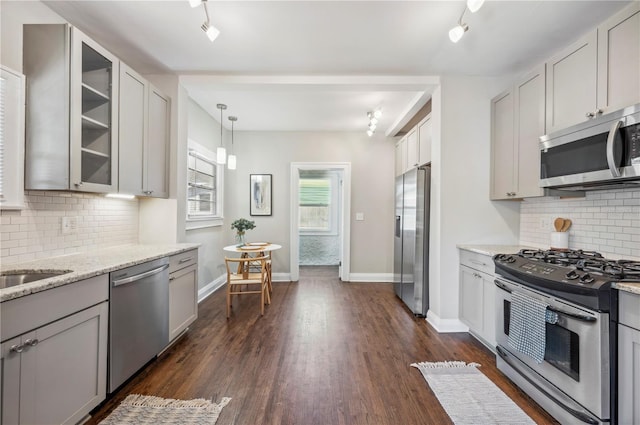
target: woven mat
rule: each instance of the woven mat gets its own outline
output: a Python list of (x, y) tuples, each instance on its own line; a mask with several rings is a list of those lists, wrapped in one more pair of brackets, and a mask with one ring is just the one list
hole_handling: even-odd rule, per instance
[(223, 398), (218, 405), (206, 399), (183, 400), (166, 399), (158, 397), (131, 394), (99, 425), (169, 424), (194, 425), (211, 425), (215, 424), (223, 407), (227, 405), (231, 398)]
[(499, 424), (520, 425), (535, 425), (535, 422), (490, 380), (476, 368), (481, 365), (474, 363), (467, 363), (459, 361), (429, 363), (428, 362), (416, 363), (410, 365), (419, 369), (441, 404), (455, 425)]

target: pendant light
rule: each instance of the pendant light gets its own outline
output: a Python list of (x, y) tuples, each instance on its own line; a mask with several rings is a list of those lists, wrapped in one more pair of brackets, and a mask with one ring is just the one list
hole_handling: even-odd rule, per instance
[(228, 119), (231, 123), (231, 143), (232, 141), (231, 149), (231, 153), (228, 157), (228, 169), (231, 170), (235, 170), (236, 168), (236, 161), (237, 161), (236, 157), (234, 153), (234, 123), (239, 119), (235, 116), (229, 116)]
[(220, 111), (220, 147), (217, 148), (216, 155), (216, 160), (218, 164), (222, 165), (226, 163), (226, 150), (223, 145), (223, 124), (222, 126), (223, 118), (223, 111), (227, 109), (227, 105), (223, 104), (217, 104), (216, 106)]

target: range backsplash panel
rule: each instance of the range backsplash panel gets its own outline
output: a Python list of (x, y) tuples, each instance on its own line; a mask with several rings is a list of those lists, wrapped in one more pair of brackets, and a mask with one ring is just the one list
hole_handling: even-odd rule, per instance
[(640, 258), (640, 189), (618, 189), (586, 192), (585, 198), (570, 198), (548, 197), (527, 199), (521, 202), (520, 231), (520, 244), (539, 247), (549, 248), (550, 234), (553, 230), (553, 222), (556, 217), (568, 218), (572, 220), (572, 225), (569, 231), (569, 248), (597, 251), (610, 258)]

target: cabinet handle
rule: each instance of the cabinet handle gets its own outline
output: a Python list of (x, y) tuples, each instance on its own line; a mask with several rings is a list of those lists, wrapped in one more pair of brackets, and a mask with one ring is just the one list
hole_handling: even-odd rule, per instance
[(36, 338), (32, 339), (29, 339), (25, 340), (24, 345), (28, 345), (32, 347), (37, 346), (39, 342), (40, 341)]
[(478, 265), (485, 266), (487, 265), (483, 262), (477, 260), (471, 259), (472, 260), (468, 260), (472, 263)]
[(171, 281), (175, 280), (175, 277), (174, 276), (170, 276), (169, 279), (169, 281)]
[(186, 258), (179, 260), (179, 264), (182, 264), (189, 261), (193, 260), (193, 257), (190, 257)]
[(152, 189), (151, 191), (143, 191), (143, 193), (147, 195), (151, 195), (153, 193)]
[(20, 353), (23, 352), (24, 348), (24, 345), (22, 344), (18, 344), (16, 345), (12, 345), (10, 349), (10, 352), (16, 353)]

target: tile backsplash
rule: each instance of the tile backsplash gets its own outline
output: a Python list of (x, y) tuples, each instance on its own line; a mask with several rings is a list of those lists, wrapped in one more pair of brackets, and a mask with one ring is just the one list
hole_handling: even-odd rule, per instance
[(640, 189), (626, 189), (586, 192), (585, 198), (566, 198), (550, 197), (526, 199), (521, 204), (520, 229), (520, 244), (548, 248), (554, 220), (557, 217), (572, 219), (572, 226), (569, 231), (569, 248), (575, 249), (594, 250), (613, 258), (622, 258), (627, 257), (640, 258)]
[[(91, 249), (134, 243), (138, 242), (138, 199), (128, 200), (106, 198), (102, 195), (65, 192), (27, 191), (25, 195), (26, 208), (18, 211), (2, 210), (0, 216), (0, 250), (2, 263), (7, 264), (47, 257), (87, 251)], [(65, 216), (71, 227), (76, 227), (67, 232), (62, 230), (62, 223)]]

